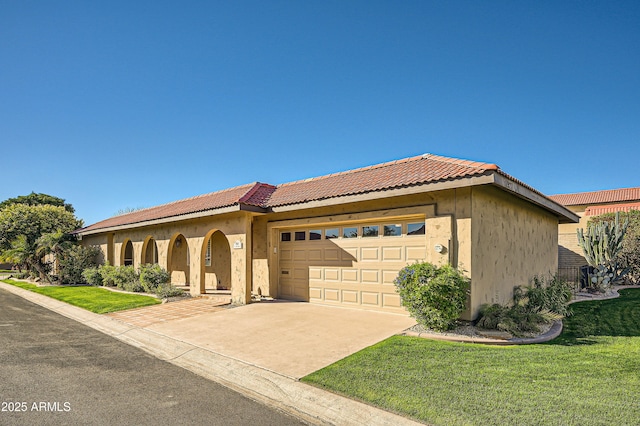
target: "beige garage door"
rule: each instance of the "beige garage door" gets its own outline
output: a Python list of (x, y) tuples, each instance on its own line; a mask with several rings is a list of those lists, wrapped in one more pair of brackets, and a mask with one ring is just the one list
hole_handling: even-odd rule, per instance
[(309, 301), (315, 303), (351, 306), (378, 310), (403, 311), (393, 282), (399, 270), (408, 264), (425, 259), (426, 251), (425, 222), (412, 221), (374, 222), (362, 224), (347, 224), (339, 227), (295, 228), (279, 230), (279, 296), (288, 299)]

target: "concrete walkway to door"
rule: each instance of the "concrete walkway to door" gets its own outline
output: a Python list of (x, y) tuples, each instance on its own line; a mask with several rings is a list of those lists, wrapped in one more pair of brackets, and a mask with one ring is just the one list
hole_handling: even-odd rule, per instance
[[(169, 337), (293, 378), (299, 378), (341, 359), (355, 352), (400, 332), (415, 324), (415, 320), (403, 315), (320, 305), (298, 302), (273, 301), (256, 303), (229, 309), (221, 309), (184, 318), (152, 323), (144, 328)], [(175, 302), (161, 306), (169, 312), (185, 302)], [(118, 316), (119, 320), (127, 322), (126, 316)]]

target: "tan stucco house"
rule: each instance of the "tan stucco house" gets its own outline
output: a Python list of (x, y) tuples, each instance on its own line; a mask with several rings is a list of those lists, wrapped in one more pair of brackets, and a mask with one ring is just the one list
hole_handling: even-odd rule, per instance
[(464, 270), (472, 282), (469, 309), (463, 316), (468, 319), (476, 317), (481, 304), (510, 301), (514, 285), (527, 284), (534, 275), (555, 273), (557, 268), (558, 224), (578, 222), (579, 216), (531, 187), (506, 174), (496, 165), (427, 154), (354, 170), (274, 186), (258, 182), (190, 198), (110, 218), (79, 230), (83, 244), (101, 247), (105, 260), (115, 265), (158, 263), (170, 272), (173, 283), (187, 285), (192, 295), (227, 291), (235, 303), (250, 303), (252, 294), (315, 303), (405, 313), (393, 283), (398, 271), (407, 264), (424, 260), (437, 264), (450, 263)]
[(606, 213), (625, 212), (632, 210), (640, 210), (640, 187), (587, 192), (551, 195), (549, 198), (564, 206), (580, 217), (580, 221), (576, 223), (568, 223), (560, 224), (558, 230), (558, 237), (559, 273), (569, 279), (574, 279), (579, 273), (579, 268), (587, 264), (577, 240), (577, 229), (582, 228), (586, 230), (588, 221), (592, 217)]

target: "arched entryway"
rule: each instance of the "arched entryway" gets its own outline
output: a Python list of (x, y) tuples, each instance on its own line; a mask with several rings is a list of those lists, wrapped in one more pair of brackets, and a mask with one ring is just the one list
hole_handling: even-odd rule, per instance
[(156, 242), (154, 238), (149, 235), (145, 240), (142, 251), (142, 255), (141, 264), (158, 264), (158, 251)]
[(133, 245), (131, 241), (132, 240), (127, 239), (123, 244), (124, 250), (123, 248), (121, 259), (121, 264), (125, 266), (133, 266), (134, 262), (134, 254)]
[(204, 293), (209, 290), (231, 290), (231, 252), (229, 242), (224, 233), (218, 230), (212, 230), (206, 235), (203, 243), (201, 259), (201, 275), (200, 292)]
[(180, 286), (190, 286), (190, 269), (189, 248), (186, 238), (181, 234), (177, 234), (172, 237), (169, 245), (168, 262), (167, 269), (171, 276), (171, 283)]

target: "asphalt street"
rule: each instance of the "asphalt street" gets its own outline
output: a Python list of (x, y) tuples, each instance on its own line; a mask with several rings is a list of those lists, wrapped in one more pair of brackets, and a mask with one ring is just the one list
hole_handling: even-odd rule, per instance
[(0, 289), (0, 425), (116, 425), (125, 424), (148, 425), (299, 425), (299, 420), (260, 404), (220, 385), (157, 358), (86, 326)]

